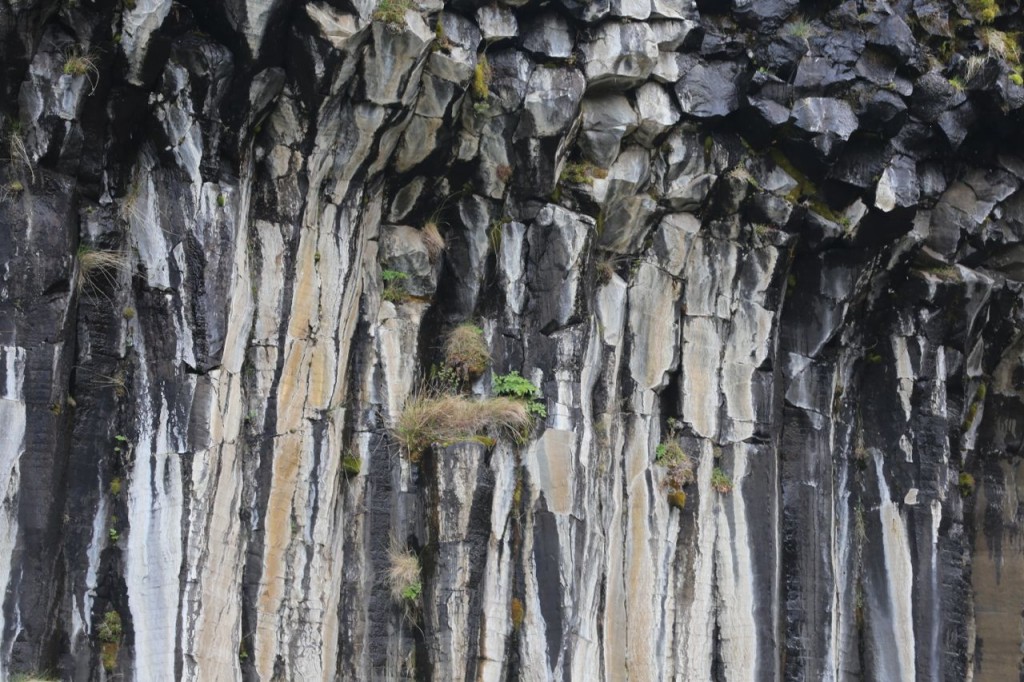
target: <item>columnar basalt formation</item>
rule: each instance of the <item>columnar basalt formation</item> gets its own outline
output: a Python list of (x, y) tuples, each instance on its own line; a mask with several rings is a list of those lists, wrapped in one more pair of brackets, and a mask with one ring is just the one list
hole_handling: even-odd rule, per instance
[[(1024, 450), (1024, 18), (1019, 0), (916, 0), (818, 3), (793, 0), (504, 0), (496, 4), (399, 0), (0, 0), (0, 586), (0, 678), (92, 680), (1009, 680), (1022, 674), (1024, 566), (1018, 493)], [(445, 336), (465, 322), (477, 329), (490, 360), (475, 370), (446, 356)], [(424, 410), (420, 426), (460, 417), (499, 425), (445, 436), (407, 430), (413, 404)], [(532, 413), (532, 427), (512, 427), (509, 404)], [(454, 407), (439, 416), (425, 411), (445, 394)]]

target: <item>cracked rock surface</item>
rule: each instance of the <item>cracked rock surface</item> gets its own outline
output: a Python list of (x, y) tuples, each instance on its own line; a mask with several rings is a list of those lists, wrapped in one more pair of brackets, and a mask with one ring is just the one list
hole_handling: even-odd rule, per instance
[[(907, 1), (507, 0), (492, 4), (430, 0), (0, 0), (0, 679), (260, 681), (285, 680), (896, 680), (1001, 681), (1020, 677), (1024, 594), (1019, 492), (1024, 476), (1024, 102), (1020, 2)], [(431, 420), (480, 419), (502, 404), (532, 411), (529, 424), (427, 434), (422, 448), (408, 445), (408, 415), (443, 398), (450, 407)], [(484, 367), (451, 359), (453, 329), (486, 346)]]

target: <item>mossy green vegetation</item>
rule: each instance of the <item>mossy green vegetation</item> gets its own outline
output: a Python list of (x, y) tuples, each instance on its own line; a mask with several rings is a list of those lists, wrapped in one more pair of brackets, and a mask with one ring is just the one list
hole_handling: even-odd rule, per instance
[(396, 32), (401, 31), (406, 25), (405, 13), (416, 6), (409, 0), (380, 0), (372, 16), (373, 20), (385, 24), (389, 30)]
[(655, 452), (655, 463), (664, 468), (665, 472), (665, 486), (672, 492), (680, 491), (694, 481), (694, 464), (676, 440), (669, 440), (658, 445)]
[(566, 163), (559, 178), (560, 182), (564, 183), (580, 185), (587, 184), (593, 184), (594, 179), (602, 179), (607, 178), (608, 174), (607, 169), (600, 168), (589, 162), (584, 161)]
[(435, 51), (442, 51), (446, 52), (451, 50), (452, 44), (447, 35), (443, 25), (441, 15), (438, 15), (435, 25), (435, 40), (432, 49)]
[(834, 210), (825, 202), (818, 186), (804, 173), (800, 170), (777, 148), (772, 148), (769, 153), (772, 160), (798, 183), (784, 198), (793, 203), (803, 203), (813, 212), (825, 219), (844, 228), (849, 228), (851, 223), (848, 217)]
[(358, 476), (361, 470), (361, 459), (351, 453), (346, 453), (342, 459), (342, 469), (345, 476), (350, 477)]
[(117, 611), (111, 609), (105, 612), (103, 619), (97, 629), (97, 636), (101, 644), (101, 662), (105, 670), (109, 672), (115, 669), (119, 651), (120, 642), (123, 635), (123, 629), (122, 620)]
[(994, 0), (968, 0), (969, 9), (975, 18), (982, 24), (988, 24), (993, 22), (999, 14), (999, 8), (998, 3)]
[(669, 493), (668, 496), (669, 505), (679, 510), (685, 509), (687, 497), (686, 492), (677, 490)]
[(963, 429), (967, 431), (973, 426), (977, 418), (978, 413), (984, 402), (987, 395), (987, 383), (981, 382), (976, 390), (974, 395), (970, 402), (966, 412)]
[(409, 296), (405, 283), (409, 276), (403, 272), (395, 270), (386, 269), (382, 271), (381, 277), (385, 285), (382, 296), (384, 300), (394, 303), (401, 303), (406, 301)]
[(711, 476), (711, 487), (719, 493), (722, 494), (727, 494), (731, 492), (733, 488), (733, 483), (730, 477), (719, 467), (715, 467)]
[(490, 97), (490, 86), (493, 74), (488, 60), (485, 54), (481, 54), (474, 69), (474, 74), (472, 84), (472, 92), (476, 99), (485, 103)]

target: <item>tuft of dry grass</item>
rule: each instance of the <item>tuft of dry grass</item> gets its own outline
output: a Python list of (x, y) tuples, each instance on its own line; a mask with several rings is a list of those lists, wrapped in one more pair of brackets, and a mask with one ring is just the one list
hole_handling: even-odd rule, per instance
[(108, 388), (112, 389), (117, 397), (124, 397), (128, 391), (128, 378), (126, 372), (122, 369), (117, 369), (111, 374), (105, 374), (81, 366), (76, 369), (88, 375), (88, 384), (98, 388)]
[(443, 443), (467, 440), (490, 433), (494, 435), (505, 435), (515, 438), (531, 424), (531, 418), (523, 401), (504, 397), (476, 400), (464, 396), (444, 395), (435, 397), (420, 395), (409, 399), (394, 425), (393, 434), (397, 441), (405, 448), (411, 460), (418, 461), (420, 454), (434, 443)]
[(1019, 63), (1021, 55), (1018, 40), (1015, 36), (993, 28), (987, 27), (979, 29), (978, 34), (979, 38), (988, 51), (997, 56), (1014, 64)]
[(445, 241), (440, 232), (439, 227), (436, 221), (431, 220), (424, 225), (421, 231), (421, 238), (423, 243), (427, 250), (430, 261), (434, 264), (445, 248)]
[(604, 253), (595, 260), (595, 267), (597, 283), (603, 285), (611, 281), (617, 272), (622, 262), (622, 258), (611, 253)]
[(98, 83), (99, 77), (99, 71), (93, 56), (76, 46), (68, 50), (64, 56), (63, 73), (73, 77), (85, 77), (89, 83), (92, 90), (94, 91)]
[(8, 145), (9, 157), (12, 164), (16, 167), (19, 165), (24, 167), (28, 171), (33, 185), (36, 181), (35, 171), (33, 162), (23, 138), (20, 132), (17, 128), (12, 128), (9, 134)]
[(389, 564), (386, 579), (390, 594), (393, 600), (399, 603), (416, 602), (422, 590), (421, 571), (419, 559), (413, 552), (401, 548), (396, 541), (392, 541), (388, 553)]
[(966, 61), (964, 80), (966, 83), (970, 83), (981, 71), (987, 60), (986, 56), (978, 55), (971, 55)]
[(123, 252), (108, 250), (95, 250), (82, 247), (77, 253), (78, 273), (76, 281), (79, 292), (87, 285), (96, 286), (103, 281), (114, 284), (118, 273), (125, 271), (128, 267), (128, 258)]
[(490, 353), (483, 335), (483, 330), (471, 323), (463, 323), (454, 328), (448, 335), (444, 347), (445, 360), (446, 364), (457, 372), (463, 381), (480, 376), (487, 370), (491, 360)]

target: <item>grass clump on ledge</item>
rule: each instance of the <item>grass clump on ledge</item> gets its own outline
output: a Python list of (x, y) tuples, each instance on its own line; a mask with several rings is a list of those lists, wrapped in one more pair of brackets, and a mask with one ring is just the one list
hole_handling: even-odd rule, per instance
[(405, 302), (409, 297), (405, 282), (409, 278), (408, 274), (397, 270), (384, 269), (381, 274), (382, 279), (385, 285), (382, 295), (383, 299), (396, 304)]
[(88, 284), (96, 287), (103, 279), (112, 285), (116, 280), (116, 274), (127, 269), (128, 265), (128, 259), (126, 255), (118, 251), (102, 250), (95, 250), (83, 247), (77, 251), (78, 268), (77, 287), (80, 292)]
[(684, 452), (678, 442), (671, 440), (657, 445), (655, 462), (666, 469), (665, 485), (673, 492), (679, 491), (694, 481), (694, 464)]
[(85, 77), (93, 91), (95, 90), (99, 77), (99, 72), (94, 59), (91, 55), (77, 47), (75, 47), (66, 52), (64, 56), (64, 63), (62, 68), (63, 74), (73, 77)]
[(477, 377), (484, 373), (490, 364), (491, 358), (489, 350), (481, 328), (471, 323), (463, 323), (454, 328), (448, 335), (444, 347), (445, 362), (447, 366), (453, 369), (464, 382)]
[(435, 263), (444, 250), (446, 245), (445, 240), (441, 233), (437, 221), (431, 220), (424, 224), (421, 230), (421, 239), (428, 253), (428, 257), (431, 263)]
[(722, 469), (715, 467), (711, 476), (711, 485), (714, 490), (721, 494), (727, 494), (731, 492), (733, 488), (733, 482), (729, 477)]
[(570, 162), (565, 165), (559, 179), (563, 183), (581, 185), (585, 184), (589, 185), (593, 184), (594, 178), (603, 179), (608, 177), (608, 170), (596, 166), (589, 162)]
[(415, 604), (418, 600), (422, 591), (421, 569), (419, 559), (413, 552), (401, 549), (393, 542), (388, 552), (389, 565), (386, 579), (390, 594), (394, 601), (401, 604)]
[(999, 14), (999, 7), (996, 0), (969, 0), (968, 4), (970, 10), (974, 16), (980, 23), (985, 24), (992, 23)]
[(109, 672), (115, 669), (118, 656), (120, 643), (123, 632), (122, 620), (119, 614), (113, 610), (108, 610), (105, 615), (97, 630), (97, 636), (101, 643), (101, 661), (105, 670)]
[(406, 12), (414, 8), (413, 3), (409, 0), (380, 0), (372, 15), (373, 20), (385, 24), (387, 28), (393, 32), (400, 32), (406, 25)]
[(806, 40), (811, 37), (813, 32), (811, 24), (802, 18), (798, 18), (782, 27), (785, 35), (800, 39)]
[(978, 29), (978, 37), (988, 52), (1008, 61), (1013, 65), (1019, 64), (1021, 57), (1021, 51), (1017, 36), (989, 27)]
[(492, 434), (516, 438), (532, 423), (526, 404), (522, 401), (505, 397), (475, 400), (464, 396), (454, 395), (436, 396), (420, 396), (411, 398), (397, 419), (393, 429), (396, 440), (404, 447), (412, 461), (418, 461), (423, 451), (435, 443), (447, 443), (477, 439)]

